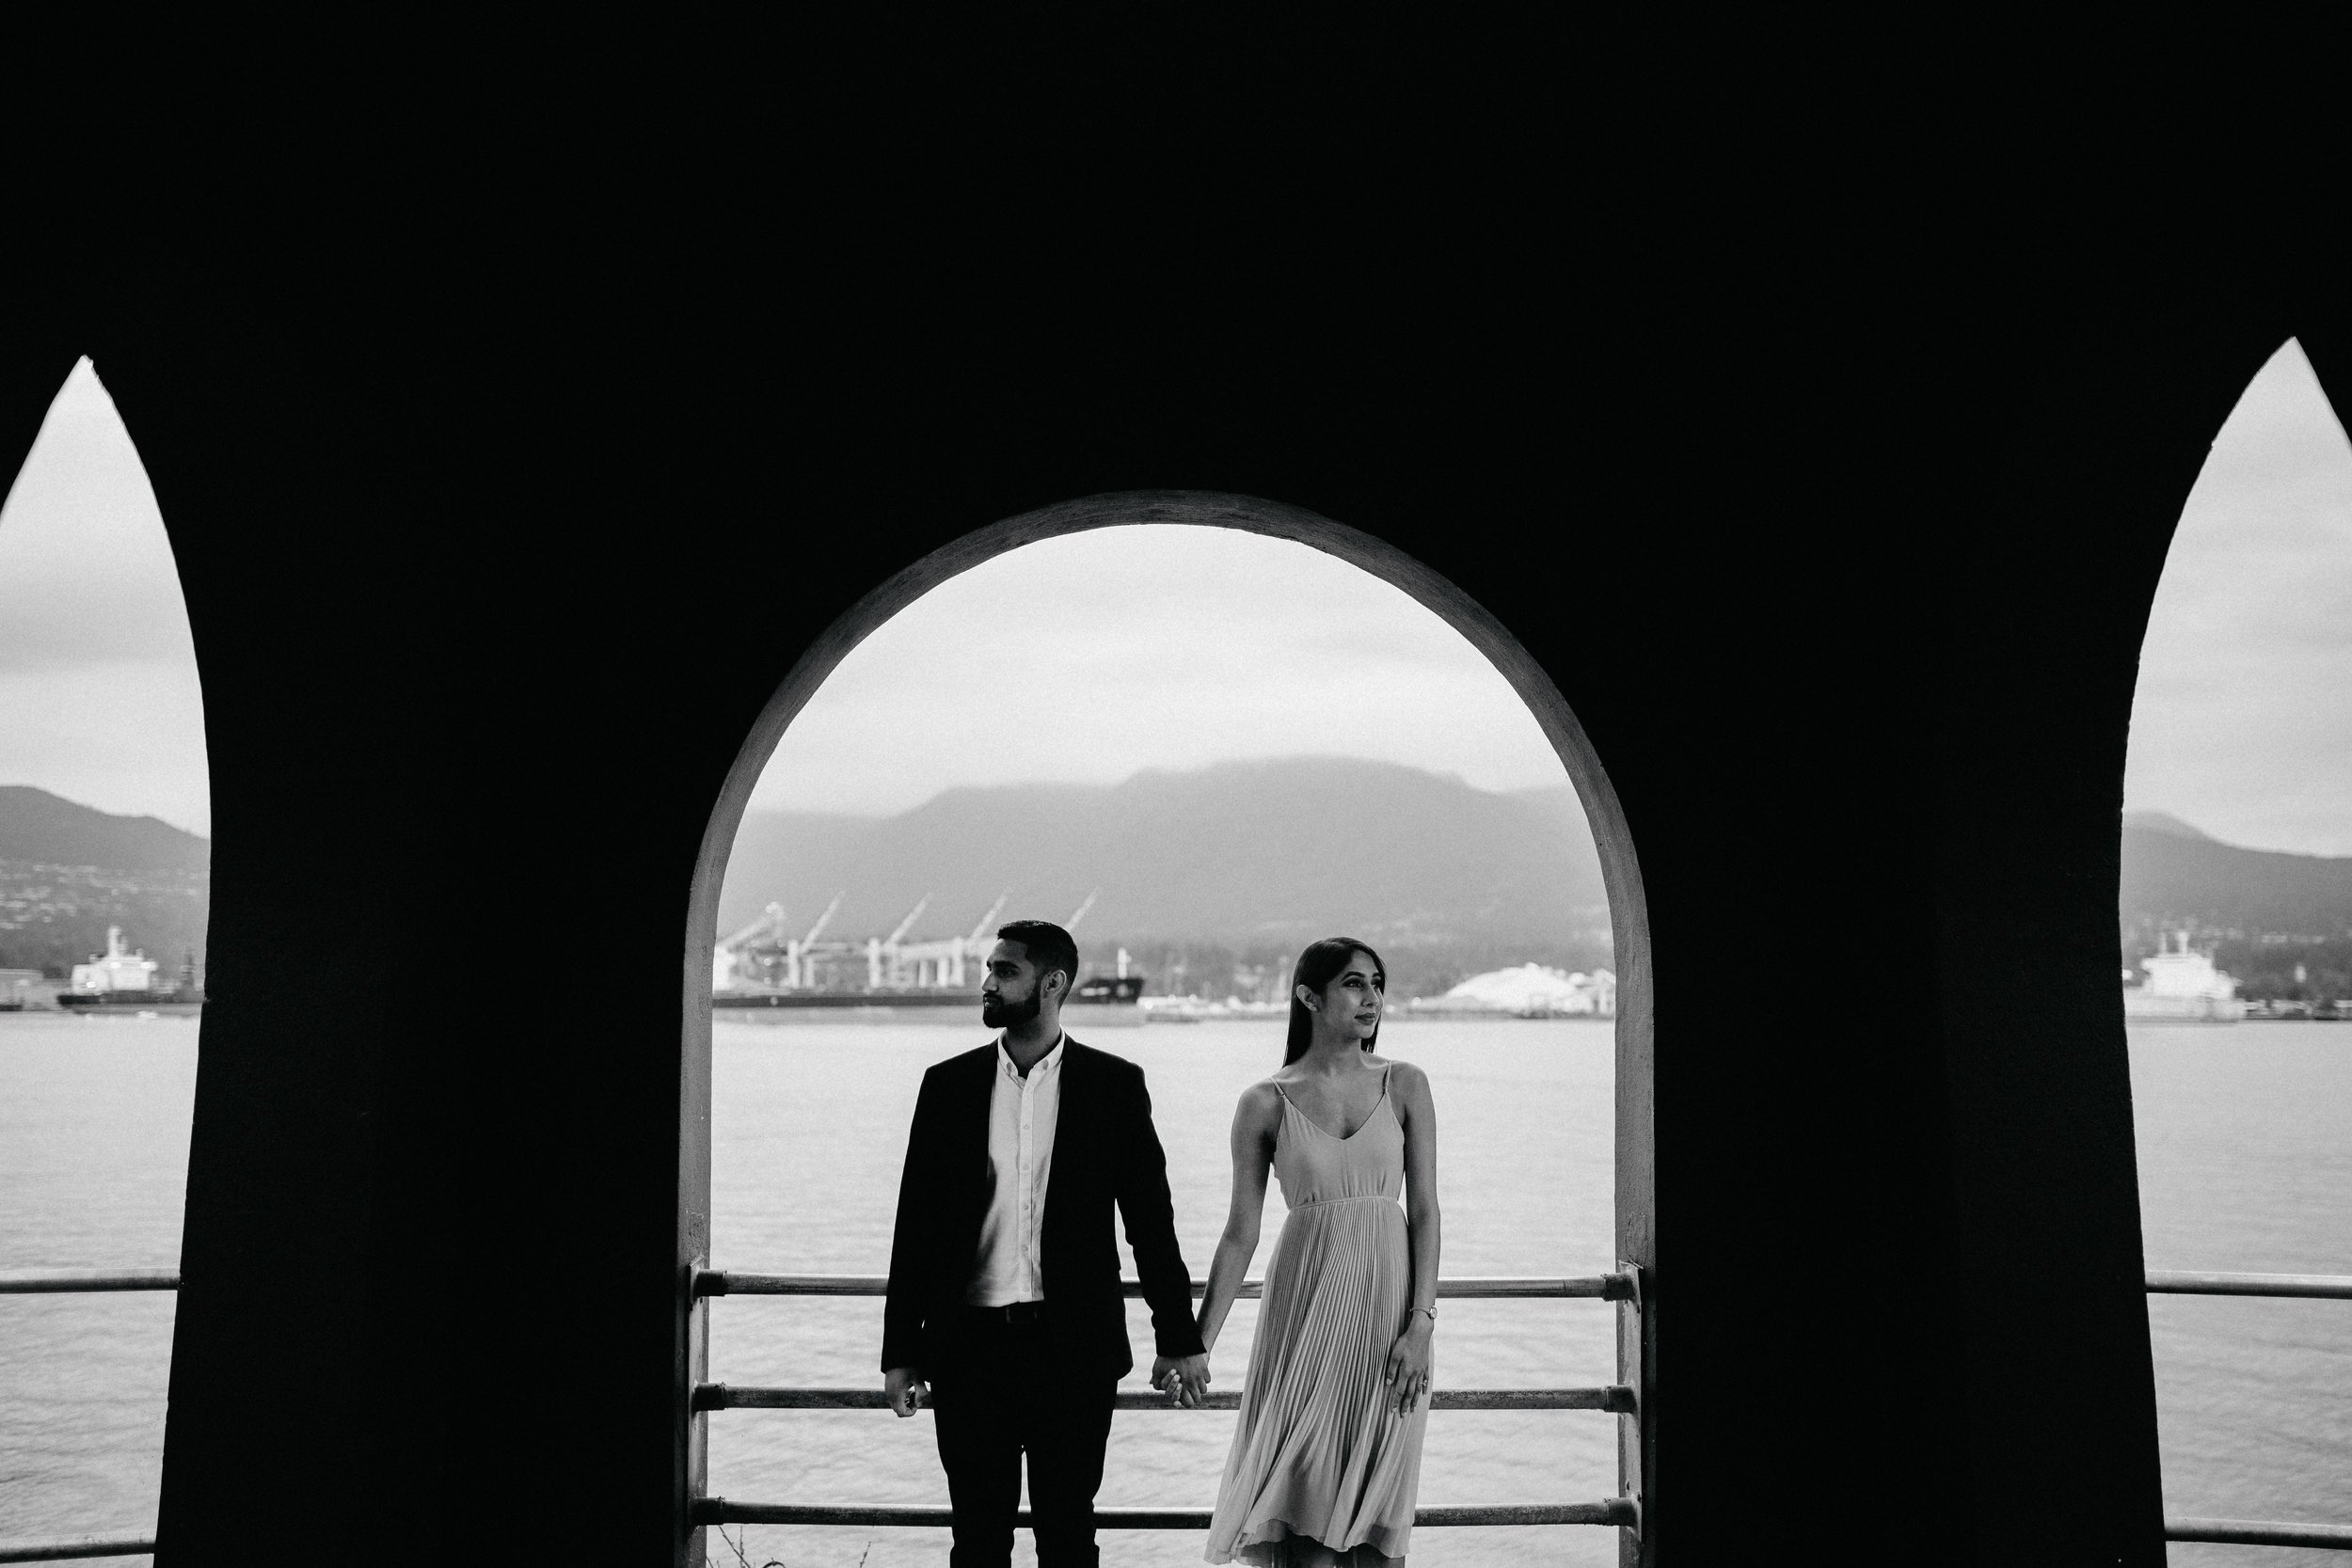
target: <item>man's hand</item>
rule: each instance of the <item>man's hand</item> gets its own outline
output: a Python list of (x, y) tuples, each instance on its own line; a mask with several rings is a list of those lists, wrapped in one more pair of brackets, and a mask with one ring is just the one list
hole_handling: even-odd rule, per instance
[(894, 1415), (902, 1418), (911, 1417), (918, 1408), (929, 1403), (930, 1388), (914, 1368), (893, 1368), (885, 1372), (885, 1393)]
[(1183, 1357), (1156, 1356), (1152, 1374), (1152, 1386), (1169, 1394), (1174, 1402), (1184, 1408), (1198, 1408), (1201, 1402), (1211, 1379), (1207, 1355), (1201, 1354)]

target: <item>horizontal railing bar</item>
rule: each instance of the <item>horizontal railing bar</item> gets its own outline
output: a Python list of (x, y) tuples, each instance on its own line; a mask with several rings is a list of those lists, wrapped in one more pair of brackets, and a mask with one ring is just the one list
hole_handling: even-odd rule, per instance
[[(693, 1281), (697, 1296), (777, 1295), (878, 1296), (886, 1295), (887, 1278), (883, 1275), (769, 1274), (698, 1269)], [(1567, 1298), (1632, 1299), (1631, 1275), (1611, 1274), (1594, 1276), (1467, 1276), (1438, 1279), (1437, 1292), (1440, 1298)], [(1245, 1300), (1262, 1296), (1263, 1279), (1246, 1279), (1238, 1294)], [(1122, 1293), (1129, 1298), (1140, 1298), (1143, 1290), (1138, 1280), (1123, 1279)], [(1205, 1279), (1194, 1278), (1190, 1291), (1196, 1298), (1205, 1293)]]
[[(695, 1525), (772, 1525), (949, 1527), (953, 1510), (944, 1506), (824, 1506), (750, 1503), (711, 1497), (695, 1502), (691, 1514)], [(1613, 1498), (1592, 1503), (1425, 1507), (1415, 1510), (1417, 1527), (1577, 1525), (1632, 1526), (1637, 1513), (1629, 1499)], [(1211, 1520), (1210, 1509), (1096, 1508), (1097, 1526), (1108, 1529), (1206, 1529)], [(1025, 1508), (1016, 1514), (1015, 1525), (1031, 1526), (1031, 1513)]]
[(43, 1562), (151, 1554), (156, 1547), (152, 1538), (113, 1538), (89, 1536), (45, 1543), (20, 1542), (14, 1543), (0, 1542), (0, 1563)]
[(2259, 1544), (2352, 1550), (2352, 1526), (2266, 1522), (2201, 1518), (2168, 1518), (2165, 1522), (2165, 1538), (2169, 1541), (2186, 1543)]
[(2170, 1293), (2339, 1299), (2352, 1299), (2352, 1275), (2221, 1273), (2203, 1271), (2150, 1271), (2146, 1274), (2146, 1291), (2151, 1293)]
[[(47, 1293), (146, 1291), (177, 1291), (182, 1278), (177, 1269), (123, 1269), (102, 1271), (50, 1269), (0, 1270), (0, 1293)], [(0, 1557), (0, 1562), (35, 1560)]]
[[(1544, 1389), (1436, 1389), (1431, 1394), (1432, 1410), (1597, 1410), (1629, 1415), (1635, 1409), (1633, 1389), (1626, 1386)], [(757, 1409), (888, 1409), (886, 1396), (881, 1388), (843, 1387), (744, 1386), (721, 1384), (696, 1385), (691, 1401), (692, 1410)], [(1157, 1391), (1129, 1390), (1116, 1394), (1115, 1409), (1133, 1411), (1183, 1410)], [(1197, 1409), (1237, 1410), (1242, 1397), (1238, 1391), (1210, 1392)]]

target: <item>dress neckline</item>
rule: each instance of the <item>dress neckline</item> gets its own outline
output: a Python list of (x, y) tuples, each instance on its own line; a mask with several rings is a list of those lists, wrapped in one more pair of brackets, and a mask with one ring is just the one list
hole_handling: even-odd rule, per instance
[(1301, 1118), (1312, 1131), (1336, 1143), (1348, 1143), (1360, 1134), (1390, 1102), (1390, 1068), (1384, 1066), (1380, 1097), (1372, 1110), (1359, 1126), (1344, 1136), (1331, 1133), (1318, 1124), (1292, 1101), (1279, 1083), (1276, 1082), (1274, 1085), (1286, 1105)]

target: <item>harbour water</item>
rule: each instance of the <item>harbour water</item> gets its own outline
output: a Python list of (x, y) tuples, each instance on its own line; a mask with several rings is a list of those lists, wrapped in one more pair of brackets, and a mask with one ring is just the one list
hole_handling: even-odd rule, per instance
[[(2352, 1274), (2352, 1023), (2135, 1028), (2132, 1048), (2148, 1256), (2151, 1266)], [(984, 1037), (957, 1024), (771, 1025), (726, 1021), (716, 1031), (714, 1261), (724, 1268), (880, 1273), (913, 1094), (924, 1066)], [(177, 1258), (197, 1021), (0, 1016), (0, 1266), (169, 1266)], [(1582, 1274), (1609, 1267), (1611, 1044), (1606, 1023), (1412, 1021), (1391, 1025), (1383, 1046), (1429, 1069), (1438, 1095), (1448, 1274)], [(2152, 1299), (2168, 1507), (2172, 1513), (2352, 1521), (2352, 1303)], [(0, 1539), (144, 1530), (153, 1520), (173, 1302), (169, 1295), (0, 1297)], [(943, 1496), (926, 1415), (903, 1421), (875, 1413), (728, 1411), (713, 1417), (712, 1489), (750, 1500), (933, 1502)], [(1254, 1022), (1106, 1032), (1099, 1043), (1147, 1067), (1188, 1262), (1202, 1270), (1224, 1213), (1225, 1131), (1235, 1094), (1279, 1059), (1279, 1027)], [(1431, 1419), (1422, 1499), (1432, 1503), (1581, 1500), (1613, 1491), (1613, 1418), (1592, 1412), (1440, 1413)], [(1445, 1303), (1438, 1377), (1450, 1386), (1597, 1385), (1612, 1375), (1611, 1309), (1596, 1301)], [(714, 1304), (713, 1376), (737, 1383), (872, 1384), (879, 1302), (768, 1297)], [(1230, 1413), (1122, 1414), (1115, 1427), (1104, 1502), (1204, 1506), (1213, 1497), (1232, 1423)], [(944, 1531), (754, 1529), (743, 1542), (752, 1563), (875, 1568), (945, 1560)], [(1412, 1560), (1425, 1565), (1613, 1562), (1613, 1531), (1565, 1528), (1420, 1531)], [(1142, 1565), (1198, 1561), (1197, 1532), (1118, 1536), (1107, 1560)], [(1213, 1361), (1221, 1388), (1238, 1383), (1255, 1307), (1243, 1303)], [(2173, 1563), (2221, 1566), (2289, 1559), (2261, 1548), (2174, 1546)], [(1279, 1195), (1269, 1198), (1261, 1268), (1281, 1219)], [(1131, 1331), (1148, 1355), (1149, 1326), (1137, 1303)]]
[[(923, 1068), (987, 1036), (953, 1025), (898, 1029), (728, 1028), (714, 1041), (714, 1264), (872, 1274), (884, 1268), (908, 1120)], [(1612, 1267), (1612, 1027), (1606, 1023), (1406, 1021), (1388, 1027), (1382, 1047), (1430, 1070), (1438, 1096), (1446, 1274), (1597, 1275)], [(1280, 1063), (1282, 1024), (1278, 1019), (1120, 1030), (1099, 1043), (1144, 1066), (1168, 1162), (1181, 1245), (1195, 1273), (1204, 1273), (1224, 1218), (1231, 1177), (1226, 1137), (1237, 1094)], [(945, 1500), (928, 1416), (739, 1411), (714, 1417), (710, 1489), (727, 1497), (819, 1502)], [(1422, 1497), (1433, 1504), (1594, 1500), (1615, 1493), (1613, 1418), (1599, 1412), (1438, 1412), (1429, 1422)], [(1437, 1369), (1441, 1386), (1588, 1386), (1613, 1382), (1613, 1307), (1597, 1300), (1449, 1301), (1441, 1304)], [(879, 1302), (765, 1297), (714, 1307), (712, 1375), (729, 1382), (871, 1385), (878, 1379)], [(1115, 1423), (1101, 1501), (1106, 1505), (1210, 1506), (1233, 1427), (1230, 1412), (1122, 1414)], [(1584, 1527), (1420, 1531), (1411, 1559), (1418, 1564), (1614, 1562), (1613, 1532)], [(946, 1532), (753, 1530), (753, 1561), (854, 1565), (871, 1539), (866, 1567), (946, 1560)], [(1106, 1560), (1134, 1564), (1198, 1563), (1203, 1540), (1196, 1531), (1123, 1534)], [(1257, 1304), (1240, 1303), (1211, 1360), (1216, 1388), (1239, 1386)], [(1130, 1304), (1130, 1336), (1144, 1362), (1129, 1381), (1143, 1386), (1152, 1339), (1141, 1302)], [(1284, 1207), (1270, 1191), (1257, 1271), (1271, 1255)]]

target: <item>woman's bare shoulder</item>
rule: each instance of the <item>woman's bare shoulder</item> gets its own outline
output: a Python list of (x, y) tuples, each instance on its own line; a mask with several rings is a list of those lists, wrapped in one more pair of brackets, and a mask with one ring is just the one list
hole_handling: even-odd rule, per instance
[(1279, 1109), (1281, 1094), (1275, 1078), (1270, 1076), (1250, 1085), (1241, 1093), (1236, 1110), (1244, 1114), (1268, 1115)]
[(1387, 1064), (1392, 1086), (1402, 1095), (1426, 1100), (1430, 1095), (1431, 1082), (1425, 1070), (1416, 1063), (1403, 1060), (1391, 1059)]
[(1260, 1138), (1270, 1137), (1279, 1122), (1280, 1098), (1271, 1078), (1254, 1084), (1243, 1091), (1238, 1100), (1234, 1120), (1235, 1133), (1247, 1132)]

